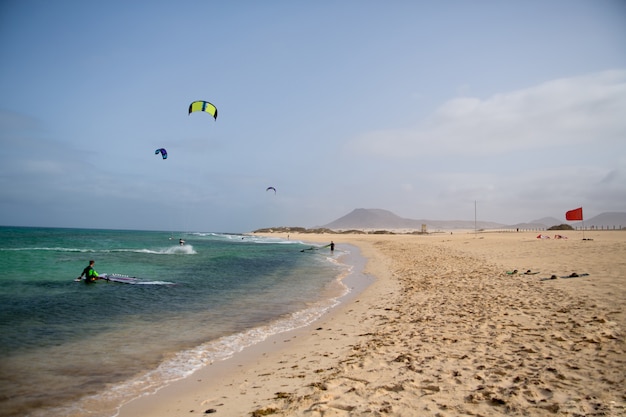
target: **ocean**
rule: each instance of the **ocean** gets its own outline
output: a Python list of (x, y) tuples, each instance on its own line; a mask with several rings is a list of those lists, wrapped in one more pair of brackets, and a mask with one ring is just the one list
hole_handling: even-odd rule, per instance
[[(365, 263), (353, 247), (339, 245), (332, 254), (328, 247), (296, 241), (247, 235), (208, 233), (0, 227), (0, 416), (115, 416), (123, 403), (191, 374), (202, 366), (225, 359), (271, 335), (309, 324), (339, 303), (349, 290), (342, 279), (354, 273), (354, 266)], [(91, 259), (96, 260), (95, 269), (100, 274), (114, 274), (136, 278), (132, 284), (99, 281), (93, 284), (74, 281)]]

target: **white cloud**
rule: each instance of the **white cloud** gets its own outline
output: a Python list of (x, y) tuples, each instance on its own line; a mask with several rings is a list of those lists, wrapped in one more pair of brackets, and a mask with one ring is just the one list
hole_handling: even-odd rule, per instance
[(455, 98), (443, 104), (429, 119), (410, 129), (367, 132), (349, 143), (349, 147), (354, 151), (386, 158), (411, 158), (427, 155), (438, 156), (443, 154), (478, 155), (493, 155), (532, 150), (544, 150), (583, 144), (623, 146), (626, 127), (626, 70), (602, 72), (584, 76), (554, 80), (527, 89), (494, 95), (485, 99), (470, 97)]

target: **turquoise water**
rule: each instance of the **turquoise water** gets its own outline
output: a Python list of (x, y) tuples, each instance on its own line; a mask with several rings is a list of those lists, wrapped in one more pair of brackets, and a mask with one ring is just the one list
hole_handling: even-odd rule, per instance
[[(347, 290), (339, 281), (351, 268), (338, 260), (349, 250), (338, 248), (332, 255), (328, 248), (301, 251), (312, 246), (302, 242), (227, 234), (0, 227), (0, 416), (112, 416), (122, 403), (189, 374), (205, 364), (224, 359), (272, 334), (308, 324), (337, 303), (337, 298)], [(137, 277), (137, 284), (124, 284), (102, 281), (92, 284), (73, 281), (92, 258), (97, 272)], [(179, 237), (187, 241), (183, 247), (178, 244)]]

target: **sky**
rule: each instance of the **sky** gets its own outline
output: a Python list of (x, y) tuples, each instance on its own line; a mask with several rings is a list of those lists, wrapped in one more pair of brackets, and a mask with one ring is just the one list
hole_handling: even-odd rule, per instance
[[(583, 206), (585, 219), (604, 212), (626, 211), (626, 2), (621, 0), (437, 1), (226, 1), (194, 0), (178, 1), (0, 0), (0, 225), (217, 232), (244, 232), (275, 226), (315, 227), (327, 224), (357, 208), (386, 209), (404, 218), (438, 220), (474, 220), (488, 221), (511, 224), (549, 217), (564, 220), (565, 211)], [(188, 113), (188, 105), (194, 100), (207, 100), (218, 108), (217, 120), (205, 113)], [(169, 152), (165, 161), (154, 150), (163, 147)]]

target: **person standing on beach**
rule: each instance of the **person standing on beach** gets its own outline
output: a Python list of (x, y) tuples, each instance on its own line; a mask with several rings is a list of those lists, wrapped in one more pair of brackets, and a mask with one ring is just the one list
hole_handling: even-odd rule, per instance
[(81, 274), (76, 280), (80, 280), (84, 275), (85, 277), (85, 282), (87, 283), (91, 283), (96, 281), (99, 277), (98, 273), (96, 272), (94, 268), (95, 262), (94, 260), (90, 260), (88, 266), (84, 268), (84, 269)]

